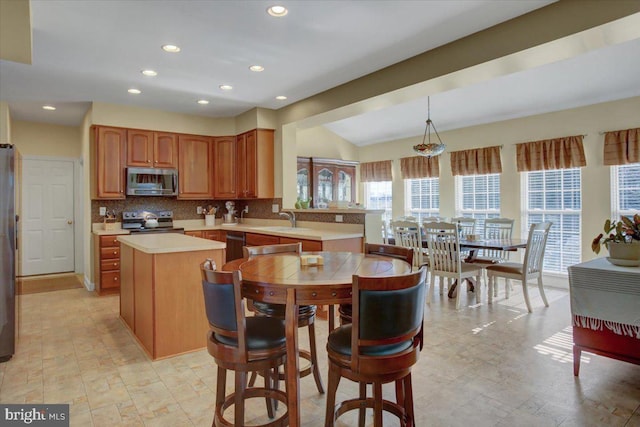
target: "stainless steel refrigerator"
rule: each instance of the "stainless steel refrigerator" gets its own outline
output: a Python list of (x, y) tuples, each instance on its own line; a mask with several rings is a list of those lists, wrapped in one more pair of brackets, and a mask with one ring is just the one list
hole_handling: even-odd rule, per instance
[(15, 268), (16, 239), (15, 193), (14, 164), (15, 154), (13, 146), (8, 144), (0, 144), (0, 362), (4, 362), (10, 359), (15, 352), (15, 297), (16, 291)]

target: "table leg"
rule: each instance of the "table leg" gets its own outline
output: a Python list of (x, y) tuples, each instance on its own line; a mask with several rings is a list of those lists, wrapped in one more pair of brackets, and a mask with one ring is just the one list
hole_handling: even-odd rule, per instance
[(300, 423), (300, 411), (299, 368), (298, 339), (298, 307), (296, 301), (295, 289), (287, 289), (286, 311), (285, 313), (286, 335), (287, 339), (286, 344), (287, 355), (286, 366), (286, 387), (288, 398), (289, 426), (294, 427), (299, 427)]

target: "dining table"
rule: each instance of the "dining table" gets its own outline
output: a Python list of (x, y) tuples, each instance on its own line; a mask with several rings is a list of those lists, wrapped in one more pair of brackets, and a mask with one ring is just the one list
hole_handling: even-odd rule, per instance
[(301, 418), (300, 405), (298, 330), (298, 306), (303, 305), (324, 305), (352, 303), (352, 275), (373, 276), (389, 276), (407, 274), (411, 272), (411, 265), (402, 260), (381, 256), (347, 252), (324, 252), (311, 252), (263, 255), (250, 258), (233, 260), (225, 264), (222, 269), (226, 271), (240, 270), (242, 278), (242, 296), (254, 300), (285, 305), (285, 329), (287, 338), (286, 347), (287, 354), (285, 370), (285, 376), (290, 426), (299, 427)]
[[(476, 259), (481, 249), (482, 250), (490, 250), (515, 251), (521, 248), (526, 248), (527, 243), (527, 239), (515, 238), (509, 238), (505, 239), (476, 239), (472, 240), (466, 239), (461, 239), (459, 242), (461, 250), (469, 250), (469, 254), (465, 257), (464, 262), (471, 263)], [(457, 287), (457, 281), (450, 286), (448, 293), (448, 298), (455, 298)], [(475, 286), (475, 280), (472, 278), (467, 278), (471, 290), (473, 290)]]

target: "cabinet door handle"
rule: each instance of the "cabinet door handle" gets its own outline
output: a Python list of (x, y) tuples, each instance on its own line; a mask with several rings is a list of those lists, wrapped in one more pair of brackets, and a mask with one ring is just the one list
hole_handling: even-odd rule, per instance
[(114, 266), (117, 266), (117, 263), (113, 263)]
[(152, 160), (147, 160), (147, 163), (150, 163), (151, 161)]
[(117, 254), (117, 251), (114, 251), (113, 253), (114, 255)]
[(114, 281), (117, 281), (119, 279), (116, 277), (114, 277)]

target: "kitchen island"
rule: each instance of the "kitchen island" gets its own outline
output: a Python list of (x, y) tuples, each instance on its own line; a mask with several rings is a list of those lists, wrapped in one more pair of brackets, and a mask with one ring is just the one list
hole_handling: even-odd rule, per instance
[(192, 351), (206, 347), (206, 336), (209, 326), (206, 318), (199, 266), (207, 258), (213, 259), (219, 267), (225, 263), (225, 243), (174, 233), (161, 233), (142, 235), (122, 235), (117, 238), (121, 245), (121, 269), (120, 316), (148, 355), (154, 360)]

